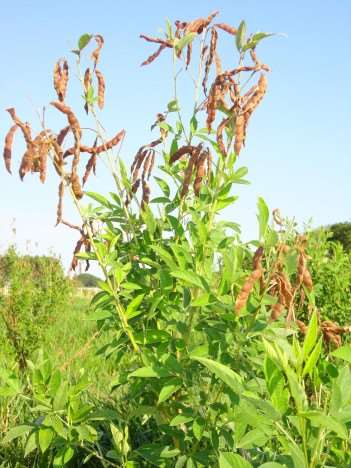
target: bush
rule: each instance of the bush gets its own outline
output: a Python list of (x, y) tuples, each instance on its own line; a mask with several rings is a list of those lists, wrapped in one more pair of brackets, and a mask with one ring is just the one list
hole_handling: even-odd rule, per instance
[(26, 366), (26, 358), (42, 339), (45, 334), (45, 324), (54, 320), (57, 314), (67, 305), (70, 288), (69, 281), (65, 276), (59, 260), (53, 257), (20, 255), (12, 246), (0, 259), (0, 291), (2, 288), (1, 301), (1, 317), (6, 329), (6, 336), (14, 351), (21, 369)]

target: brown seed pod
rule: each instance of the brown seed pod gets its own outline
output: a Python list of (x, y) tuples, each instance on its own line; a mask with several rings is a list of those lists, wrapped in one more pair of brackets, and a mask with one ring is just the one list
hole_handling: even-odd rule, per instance
[(305, 324), (305, 323), (300, 320), (297, 320), (295, 321), (302, 334), (305, 335), (307, 332), (308, 327)]
[(22, 181), (23, 181), (23, 179), (26, 174), (34, 169), (34, 154), (31, 150), (27, 150), (24, 154), (22, 158), (19, 170), (19, 175)]
[(246, 306), (249, 295), (253, 288), (256, 281), (260, 279), (262, 275), (262, 271), (263, 270), (259, 269), (258, 270), (254, 270), (251, 274), (246, 280), (242, 288), (237, 297), (235, 304), (235, 311), (237, 316), (239, 316), (242, 309)]
[(167, 49), (167, 45), (163, 44), (161, 44), (159, 48), (144, 61), (141, 64), (141, 66), (145, 66), (150, 64), (157, 58), (166, 47)]
[(43, 184), (44, 183), (46, 179), (47, 169), (47, 161), (50, 145), (47, 141), (42, 141), (39, 148), (39, 164), (40, 180)]
[(83, 197), (83, 193), (79, 178), (78, 174), (75, 172), (74, 171), (71, 175), (71, 184), (72, 190), (75, 196), (78, 200), (82, 198)]
[(98, 81), (98, 105), (100, 109), (103, 109), (104, 105), (105, 87), (105, 80), (103, 75), (99, 70), (95, 69), (95, 73)]
[(58, 143), (58, 138), (56, 139), (52, 138), (50, 142), (52, 149), (53, 147), (54, 155), (54, 166), (56, 171), (60, 177), (63, 177), (64, 173), (63, 172), (64, 163), (63, 158), (63, 151), (61, 147)]
[(225, 23), (215, 23), (214, 26), (221, 29), (226, 32), (232, 35), (236, 35), (237, 33), (237, 29)]
[(313, 283), (311, 275), (308, 269), (306, 268), (303, 275), (303, 284), (307, 289), (311, 291), (313, 287)]
[(5, 140), (5, 144), (3, 154), (6, 170), (11, 174), (11, 167), (12, 151), (12, 147), (14, 136), (15, 133), (18, 127), (17, 124), (16, 124), (10, 127), (10, 129), (6, 135)]
[(206, 88), (209, 74), (210, 68), (213, 62), (214, 57), (216, 53), (218, 34), (214, 26), (211, 30), (210, 48), (209, 49), (205, 65), (205, 69), (204, 76), (202, 83), (203, 88), (205, 95), (206, 93)]
[(141, 147), (137, 153), (133, 161), (131, 168), (132, 184), (134, 184), (139, 177), (139, 171), (144, 161), (147, 157), (149, 153), (147, 149), (144, 149), (144, 147)]
[(69, 131), (70, 131), (71, 127), (68, 125), (61, 130), (57, 136), (56, 140), (57, 140), (58, 145), (60, 145), (61, 146), (65, 138)]
[(274, 321), (278, 319), (282, 313), (284, 309), (284, 306), (282, 305), (283, 304), (277, 303), (273, 305), (271, 309), (271, 320)]
[(216, 11), (212, 13), (206, 18), (199, 18), (187, 23), (184, 32), (185, 35), (193, 32), (199, 34), (203, 33), (202, 32), (204, 28), (205, 29), (219, 13), (219, 11)]
[(53, 82), (54, 88), (56, 92), (59, 99), (60, 100), (62, 100), (62, 96), (60, 94), (60, 84), (62, 72), (61, 64), (59, 60), (58, 62), (56, 62), (54, 66), (53, 77)]
[(189, 191), (189, 187), (193, 173), (194, 165), (195, 167), (196, 158), (192, 156), (191, 157), (185, 170), (182, 188), (180, 196), (182, 198), (184, 198), (188, 192)]
[(195, 164), (196, 166), (196, 170), (194, 183), (193, 188), (194, 186), (194, 192), (196, 196), (199, 196), (203, 178), (205, 175), (205, 164), (207, 157), (207, 153), (208, 152), (204, 151), (197, 157)]
[(91, 74), (89, 66), (85, 71), (84, 76), (84, 86), (85, 92), (89, 92), (88, 91), (91, 86), (92, 79)]
[(63, 206), (64, 188), (64, 183), (61, 179), (58, 190), (58, 196), (59, 196), (57, 208), (57, 215), (56, 226), (61, 223), (63, 214)]
[(91, 57), (94, 63), (94, 69), (95, 69), (100, 57), (100, 53), (102, 48), (104, 44), (104, 40), (102, 36), (99, 34), (93, 36), (97, 44), (97, 48), (92, 52)]
[[(75, 142), (74, 151), (74, 155), (72, 163), (72, 176), (76, 171), (79, 163), (80, 155), (80, 141), (82, 132), (80, 126), (79, 122), (77, 118), (74, 113), (69, 106), (66, 105), (59, 101), (52, 101), (51, 104), (67, 116), (68, 122), (71, 128), (74, 138)], [(79, 193), (79, 191), (76, 192)], [(77, 182), (76, 185), (77, 187)]]
[(8, 108), (7, 111), (10, 115), (14, 122), (21, 130), (23, 134), (23, 136), (27, 145), (27, 148), (31, 146), (33, 144), (30, 126), (29, 125), (28, 123), (24, 123), (20, 120), (16, 114), (15, 108)]
[(223, 132), (230, 121), (230, 118), (224, 118), (221, 122), (217, 128), (216, 135), (216, 139), (218, 147), (223, 156), (225, 157), (227, 156), (227, 152), (224, 144), (223, 137)]
[(242, 115), (238, 115), (236, 119), (236, 126), (235, 135), (234, 150), (237, 156), (238, 155), (239, 155), (243, 144), (244, 138), (244, 133), (245, 123), (244, 116)]
[(280, 212), (278, 208), (277, 208), (272, 211), (272, 213), (274, 222), (278, 225), (281, 226), (283, 225), (283, 220), (281, 216)]
[(82, 181), (83, 187), (87, 181), (90, 174), (93, 169), (93, 172), (95, 175), (96, 167), (97, 156), (94, 152), (90, 157), (86, 165), (85, 171)]
[(189, 65), (191, 60), (192, 50), (192, 43), (189, 43), (187, 47), (186, 64), (186, 69), (187, 69)]
[(143, 179), (142, 182), (142, 201), (141, 206), (143, 210), (147, 205), (148, 205), (150, 197), (150, 188), (146, 181), (146, 180)]
[(68, 65), (67, 60), (64, 60), (63, 62), (62, 71), (62, 75), (60, 85), (60, 93), (62, 97), (62, 101), (63, 100), (65, 99), (68, 85), (69, 77), (69, 69)]
[(217, 51), (216, 50), (214, 57), (215, 59), (216, 75), (221, 75), (222, 73), (222, 65), (220, 57)]
[[(91, 154), (96, 153), (94, 154), (99, 154), (109, 150), (120, 143), (120, 141), (124, 138), (125, 134), (125, 130), (123, 129), (117, 133), (117, 135), (110, 140), (96, 147), (89, 147), (84, 145), (80, 145), (80, 152), (83, 152)], [(64, 159), (71, 155), (75, 153), (75, 147), (72, 147), (65, 151), (65, 152), (63, 156)]]
[(73, 254), (73, 256), (70, 269), (74, 271), (78, 265), (78, 259), (76, 256), (81, 250), (81, 249), (84, 245), (85, 238), (84, 234), (82, 234), (80, 239), (77, 241)]
[(261, 246), (259, 247), (258, 247), (254, 254), (253, 259), (253, 270), (262, 269), (262, 261), (264, 250), (262, 246)]
[(84, 109), (86, 113), (87, 115), (89, 111), (89, 106), (87, 100), (87, 96), (89, 89), (90, 89), (92, 80), (91, 75), (90, 68), (88, 68), (85, 70), (84, 77), (84, 81), (85, 97), (86, 101), (85, 99)]
[(192, 154), (197, 148), (197, 147), (190, 145), (185, 145), (178, 149), (171, 157), (169, 162), (171, 165), (175, 162), (177, 161), (183, 156), (187, 154)]

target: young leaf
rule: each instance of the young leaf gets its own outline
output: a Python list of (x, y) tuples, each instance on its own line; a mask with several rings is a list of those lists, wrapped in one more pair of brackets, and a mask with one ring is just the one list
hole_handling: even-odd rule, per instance
[(237, 31), (236, 38), (236, 46), (239, 52), (242, 50), (246, 42), (246, 24), (244, 20), (243, 20), (240, 24)]
[(92, 37), (92, 35), (90, 34), (84, 34), (79, 38), (78, 42), (78, 46), (79, 50), (80, 51), (87, 46), (90, 41)]
[(188, 33), (188, 34), (184, 36), (176, 42), (175, 47), (177, 51), (178, 52), (182, 51), (182, 49), (191, 43), (197, 35), (197, 33), (195, 33), (191, 32), (193, 33)]
[(172, 395), (181, 388), (181, 381), (178, 379), (172, 379), (161, 389), (158, 400), (158, 404), (163, 402), (165, 401)]
[(259, 223), (259, 240), (263, 240), (265, 236), (268, 224), (269, 218), (269, 210), (263, 198), (259, 196), (257, 204), (258, 212), (257, 218)]
[(172, 426), (176, 426), (182, 424), (184, 424), (188, 422), (193, 421), (194, 418), (191, 416), (187, 416), (183, 414), (179, 414), (173, 418), (170, 422), (169, 425)]
[(307, 360), (310, 354), (316, 343), (318, 334), (318, 318), (316, 312), (314, 311), (308, 326), (308, 329), (304, 340), (303, 349), (303, 354), (304, 360)]
[(33, 426), (25, 425), (19, 425), (21, 426), (16, 426), (8, 430), (5, 436), (2, 441), (4, 445), (21, 436), (30, 432), (33, 428)]

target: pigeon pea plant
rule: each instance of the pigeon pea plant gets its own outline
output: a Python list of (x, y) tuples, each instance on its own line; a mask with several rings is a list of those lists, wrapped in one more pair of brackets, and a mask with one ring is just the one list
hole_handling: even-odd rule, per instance
[[(321, 321), (315, 302), (312, 278), (308, 268), (307, 238), (296, 233), (292, 224), (282, 219), (278, 211), (273, 211), (273, 223), (269, 224), (269, 211), (263, 199), (258, 200), (259, 240), (242, 244), (238, 223), (225, 221), (220, 212), (237, 201), (232, 188), (246, 182), (247, 167), (238, 167), (239, 155), (245, 143), (249, 120), (266, 93), (268, 67), (255, 55), (258, 43), (272, 34), (258, 32), (247, 37), (245, 21), (236, 28), (224, 23), (215, 23), (216, 13), (188, 22), (167, 23), (163, 38), (140, 36), (159, 47), (142, 65), (149, 65), (164, 51), (170, 51), (173, 67), (174, 96), (151, 128), (159, 134), (137, 151), (129, 173), (115, 150), (126, 134), (123, 129), (112, 139), (106, 138), (96, 107), (104, 107), (105, 80), (97, 67), (104, 42), (102, 36), (86, 34), (80, 38), (75, 52), (78, 72), (84, 94), (84, 108), (96, 124), (94, 143), (90, 146), (83, 142), (83, 132), (76, 113), (65, 103), (69, 68), (66, 60), (56, 63), (53, 80), (59, 99), (51, 104), (68, 118), (68, 126), (56, 134), (45, 128), (33, 139), (28, 125), (19, 120), (14, 109), (8, 110), (15, 123), (6, 139), (5, 166), (11, 168), (11, 142), (16, 128), (20, 128), (28, 145), (19, 170), (22, 179), (27, 172), (38, 172), (44, 182), (47, 160), (51, 160), (60, 178), (57, 221), (78, 230), (80, 237), (73, 254), (72, 269), (80, 260), (97, 262), (104, 274), (99, 293), (92, 299), (93, 317), (101, 329), (113, 330), (113, 339), (99, 351), (101, 359), (113, 359), (117, 370), (110, 387), (115, 400), (114, 419), (108, 411), (100, 414), (105, 430), (95, 424), (95, 408), (86, 404), (80, 391), (63, 392), (61, 378), (53, 370), (41, 372), (42, 385), (38, 419), (10, 431), (5, 443), (22, 436), (54, 466), (64, 466), (85, 453), (103, 466), (228, 467), (292, 467), (347, 466), (351, 461), (350, 433), (351, 417), (351, 395), (342, 389), (351, 387), (350, 366), (338, 367), (322, 347), (341, 346), (341, 335), (350, 329)], [(102, 156), (107, 158), (116, 188), (107, 196), (81, 189)], [(233, 67), (223, 69), (217, 46), (220, 34), (227, 37), (237, 49), (238, 61)], [(179, 92), (179, 73), (185, 73), (194, 85), (194, 102), (189, 116), (182, 108)], [(63, 219), (63, 192), (68, 189), (82, 218), (82, 228)], [(83, 71), (83, 52), (94, 38), (97, 46), (91, 57), (94, 66)], [(149, 182), (156, 162), (159, 172), (153, 177), (159, 191), (153, 199)], [(342, 359), (350, 362), (350, 348), (340, 347), (335, 353)], [(89, 156), (82, 182), (79, 176), (80, 159)], [(95, 207), (82, 205), (83, 194), (96, 201)], [(71, 147), (62, 148), (68, 132), (73, 137)]]

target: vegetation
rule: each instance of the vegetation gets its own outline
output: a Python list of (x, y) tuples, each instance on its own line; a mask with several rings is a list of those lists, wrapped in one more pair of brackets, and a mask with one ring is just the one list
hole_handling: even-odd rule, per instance
[(94, 288), (98, 287), (98, 283), (99, 279), (98, 277), (89, 273), (82, 273), (80, 274), (75, 276), (74, 278), (75, 282), (76, 282), (83, 287), (90, 288)]
[[(266, 93), (268, 67), (255, 55), (258, 43), (272, 34), (257, 33), (247, 37), (245, 21), (236, 28), (217, 21), (215, 14), (189, 22), (167, 22), (165, 38), (141, 37), (159, 47), (142, 65), (150, 65), (163, 51), (172, 53), (174, 96), (152, 126), (158, 135), (138, 150), (132, 164), (130, 177), (117, 148), (126, 133), (121, 129), (113, 139), (107, 139), (96, 109), (104, 106), (104, 78), (97, 66), (104, 42), (101, 35), (82, 35), (74, 52), (84, 95), (84, 107), (95, 125), (94, 144), (83, 143), (83, 132), (76, 113), (65, 103), (69, 69), (67, 60), (56, 63), (53, 82), (59, 99), (51, 104), (68, 119), (68, 126), (56, 133), (46, 128), (33, 139), (28, 125), (21, 121), (13, 108), (9, 112), (14, 124), (7, 137), (4, 156), (7, 169), (11, 169), (11, 140), (17, 128), (22, 131), (27, 147), (20, 169), (21, 179), (29, 172), (37, 172), (44, 182), (49, 161), (59, 175), (59, 201), (56, 220), (76, 230), (79, 235), (72, 262), (74, 270), (79, 260), (98, 263), (104, 277), (85, 317), (96, 329), (80, 318), (86, 313), (81, 310), (73, 319), (69, 306), (56, 329), (45, 332), (56, 339), (54, 350), (44, 335), (41, 349), (25, 353), (25, 365), (9, 361), (0, 370), (1, 427), (0, 460), (5, 467), (83, 466), (102, 467), (275, 467), (304, 468), (351, 465), (351, 349), (345, 338), (351, 329), (347, 324), (350, 300), (350, 267), (348, 254), (317, 233), (298, 234), (295, 225), (274, 209), (272, 217), (262, 197), (257, 202), (258, 240), (242, 243), (239, 225), (220, 216), (223, 209), (238, 201), (233, 189), (246, 183), (247, 167), (238, 166), (250, 119)], [(115, 187), (109, 195), (83, 191), (82, 187), (103, 155), (109, 165)], [(193, 105), (182, 104), (178, 66), (186, 74), (197, 68)], [(223, 70), (217, 45), (220, 36), (235, 42), (239, 62)], [(69, 192), (83, 221), (79, 227), (63, 219), (63, 192)], [(83, 72), (84, 52), (94, 38), (97, 45), (91, 56), (92, 64)], [(153, 176), (159, 191), (153, 198), (149, 181), (156, 161), (158, 173)], [(88, 160), (82, 180), (79, 174), (79, 160), (88, 154)], [(62, 149), (68, 131), (72, 135), (71, 147)], [(95, 205), (82, 206), (83, 195), (95, 201)], [(74, 354), (69, 345), (70, 340), (81, 342)]]

